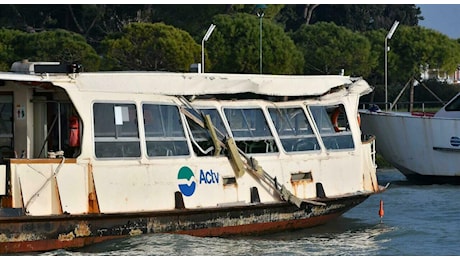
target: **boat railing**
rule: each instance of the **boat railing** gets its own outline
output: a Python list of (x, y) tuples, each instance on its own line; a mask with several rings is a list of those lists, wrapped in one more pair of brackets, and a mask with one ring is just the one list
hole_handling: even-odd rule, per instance
[[(360, 102), (360, 108), (364, 110), (364, 109), (368, 109), (376, 106), (383, 111), (386, 107), (390, 107), (388, 108), (394, 107), (389, 111), (395, 111), (404, 112), (402, 111), (411, 112), (421, 112), (426, 113), (435, 112), (439, 110), (443, 105), (443, 103), (439, 101), (416, 101), (412, 102), (406, 101), (402, 101), (394, 104), (390, 102), (385, 103), (385, 102)], [(412, 111), (410, 110), (412, 106)]]
[(371, 157), (373, 165), (376, 165), (376, 148), (375, 143), (376, 137), (373, 135), (362, 135), (361, 138), (362, 144), (365, 146), (369, 146)]

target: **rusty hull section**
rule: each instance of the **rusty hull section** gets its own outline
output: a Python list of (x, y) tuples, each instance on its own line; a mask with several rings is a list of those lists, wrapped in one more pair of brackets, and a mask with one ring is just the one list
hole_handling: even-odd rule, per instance
[(309, 205), (304, 209), (300, 209), (294, 205), (284, 202), (272, 204), (256, 204), (228, 207), (220, 207), (205, 209), (178, 209), (169, 211), (114, 214), (60, 215), (48, 216), (22, 216), (0, 217), (0, 254), (41, 251), (70, 248), (77, 248), (112, 239), (151, 233), (172, 233), (187, 234), (197, 236), (218, 236), (222, 237), (234, 235), (252, 235), (311, 227), (323, 224), (339, 216), (368, 198), (369, 194), (362, 194), (343, 198), (324, 200), (326, 206)]

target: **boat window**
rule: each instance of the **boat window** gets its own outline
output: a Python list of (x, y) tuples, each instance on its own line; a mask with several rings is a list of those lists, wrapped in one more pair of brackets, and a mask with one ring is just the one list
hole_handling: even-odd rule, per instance
[(446, 111), (460, 111), (460, 95), (458, 95), (458, 96), (447, 104), (445, 108)]
[(137, 115), (136, 106), (133, 104), (95, 103), (93, 107), (94, 113), (94, 127), (95, 131), (94, 135), (95, 139), (95, 153), (97, 158), (119, 158), (140, 157), (140, 146)]
[(316, 124), (326, 149), (330, 150), (345, 149), (350, 149), (354, 148), (352, 134), (349, 128), (348, 121), (344, 106), (341, 104), (334, 106), (308, 106), (311, 112)]
[(178, 107), (174, 105), (144, 104), (143, 107), (143, 112), (147, 150), (147, 154), (149, 157), (170, 156), (182, 156), (190, 154), (182, 123), (179, 112)]
[(236, 144), (244, 153), (269, 153), (278, 152), (278, 148), (270, 131), (265, 117), (262, 110), (259, 108), (225, 108), (224, 112), (232, 132)]
[(300, 107), (296, 107), (292, 108), (269, 108), (269, 112), (276, 129), (281, 141), (283, 147), (286, 152), (305, 151), (319, 150), (320, 148), (318, 141), (305, 114), (303, 109)]
[[(192, 133), (192, 137), (196, 143), (193, 147), (195, 153), (199, 156), (210, 155), (214, 155), (214, 150), (215, 148), (208, 129), (205, 129), (192, 119), (187, 118), (188, 124)], [(217, 137), (221, 140), (228, 135), (221, 117), (216, 108), (199, 108), (199, 112), (191, 108), (187, 108), (187, 112), (188, 111), (204, 123), (204, 121), (201, 114), (210, 116), (212, 123), (216, 130)], [(221, 154), (225, 151), (222, 149)]]

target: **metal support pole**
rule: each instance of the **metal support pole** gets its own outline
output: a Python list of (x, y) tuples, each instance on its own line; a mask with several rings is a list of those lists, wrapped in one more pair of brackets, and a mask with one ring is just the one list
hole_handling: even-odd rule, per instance
[(389, 110), (388, 109), (388, 98), (387, 81), (387, 68), (388, 52), (388, 48), (387, 43), (388, 37), (385, 37), (385, 111)]
[(388, 60), (388, 53), (389, 49), (388, 44), (388, 40), (392, 38), (392, 36), (394, 33), (399, 24), (399, 21), (395, 21), (385, 38), (385, 111), (389, 110), (388, 109), (388, 90), (387, 83), (388, 85), (387, 78), (387, 74), (388, 74), (387, 70), (388, 70), (387, 66)]
[(260, 51), (259, 49), (260, 57), (260, 74), (262, 74), (263, 70), (263, 59), (262, 42), (262, 31), (263, 33), (262, 26), (262, 20), (264, 15), (263, 11), (259, 16), (260, 24)]

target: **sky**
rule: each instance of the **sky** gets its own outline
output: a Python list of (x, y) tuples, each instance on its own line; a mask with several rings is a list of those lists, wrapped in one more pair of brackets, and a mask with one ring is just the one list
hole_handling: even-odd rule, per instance
[(428, 28), (433, 29), (442, 33), (453, 39), (460, 39), (460, 4), (417, 4), (417, 7), (420, 7), (421, 15), (426, 19), (419, 21), (419, 25)]

